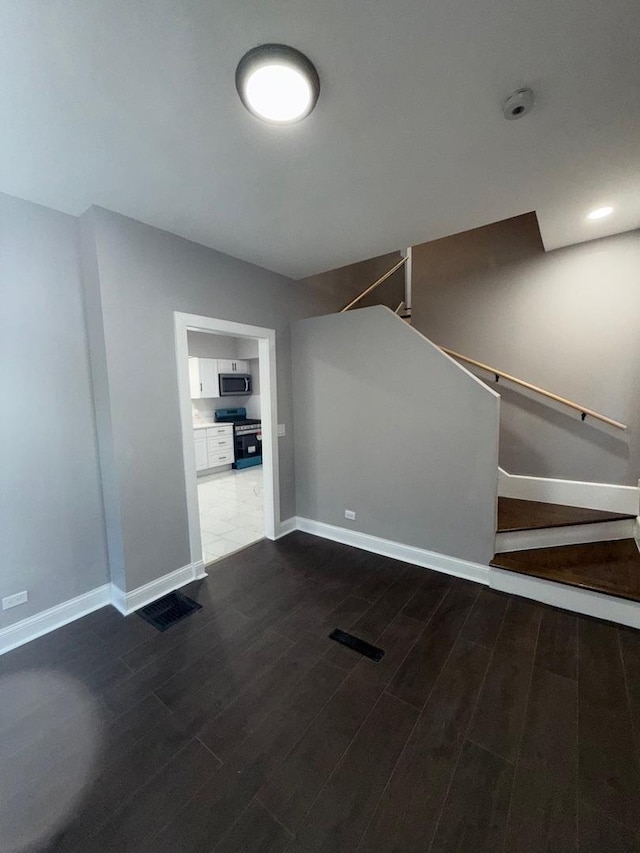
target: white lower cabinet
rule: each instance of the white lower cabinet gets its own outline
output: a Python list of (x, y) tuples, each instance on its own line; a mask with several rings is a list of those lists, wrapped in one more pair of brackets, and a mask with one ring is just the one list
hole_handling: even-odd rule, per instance
[(234, 454), (232, 450), (228, 450), (221, 452), (209, 452), (208, 461), (208, 467), (213, 468), (219, 466), (228, 465), (234, 463)]
[(206, 427), (194, 429), (194, 440), (196, 463), (196, 471), (199, 472), (231, 464), (235, 461), (233, 443), (233, 425), (222, 424), (211, 427)]
[(207, 444), (205, 430), (194, 430), (194, 441), (196, 465), (196, 471), (206, 470), (208, 467), (208, 457)]

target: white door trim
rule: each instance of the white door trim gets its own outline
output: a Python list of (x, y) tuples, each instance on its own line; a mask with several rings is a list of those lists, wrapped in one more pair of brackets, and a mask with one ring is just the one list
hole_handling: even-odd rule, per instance
[(279, 463), (278, 454), (277, 421), (276, 346), (275, 330), (198, 315), (174, 312), (174, 328), (185, 481), (190, 546), (192, 564), (201, 561), (202, 557), (192, 413), (189, 380), (187, 331), (192, 330), (258, 340), (261, 405), (264, 497), (265, 536), (274, 540), (280, 533)]

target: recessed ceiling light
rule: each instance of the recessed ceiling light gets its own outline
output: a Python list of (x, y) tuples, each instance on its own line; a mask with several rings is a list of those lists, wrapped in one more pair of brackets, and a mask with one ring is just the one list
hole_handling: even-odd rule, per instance
[(613, 208), (610, 206), (605, 206), (595, 209), (588, 214), (587, 217), (590, 220), (596, 220), (607, 217), (613, 212)]
[(250, 50), (239, 62), (236, 72), (236, 87), (243, 104), (256, 117), (271, 123), (288, 124), (302, 120), (313, 110), (319, 96), (320, 84), (316, 69), (308, 58), (296, 49), (281, 44), (265, 44)]

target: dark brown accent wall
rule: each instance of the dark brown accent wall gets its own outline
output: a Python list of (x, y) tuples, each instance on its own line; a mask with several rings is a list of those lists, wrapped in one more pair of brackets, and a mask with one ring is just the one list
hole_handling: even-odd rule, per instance
[[(580, 414), (501, 381), (498, 388), (502, 396), (500, 463), (509, 473), (636, 485), (640, 470), (640, 230), (545, 253), (543, 248), (534, 212), (413, 247), (413, 325), (434, 342), (497, 367), (630, 425), (626, 434), (587, 418), (582, 424)], [(477, 370), (478, 377), (494, 378)]]
[[(327, 292), (331, 294), (344, 293), (344, 305), (364, 290), (397, 263), (401, 258), (401, 252), (393, 252), (322, 273), (300, 280), (299, 284), (308, 285), (319, 293)], [(404, 271), (402, 267), (374, 291), (358, 303), (358, 307), (367, 307), (380, 304), (386, 305), (394, 310), (404, 298)]]

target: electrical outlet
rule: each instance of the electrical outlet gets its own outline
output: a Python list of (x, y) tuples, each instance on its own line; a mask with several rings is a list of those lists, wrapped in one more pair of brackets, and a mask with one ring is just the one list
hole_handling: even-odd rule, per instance
[(286, 425), (284, 424), (278, 424), (277, 431), (278, 437), (285, 437), (286, 435)]
[(356, 514), (355, 512), (351, 510), (345, 509), (345, 518), (351, 520), (355, 520), (356, 518)]
[(28, 591), (24, 591), (13, 595), (2, 598), (2, 609), (5, 610), (12, 608), (25, 603), (28, 601)]

